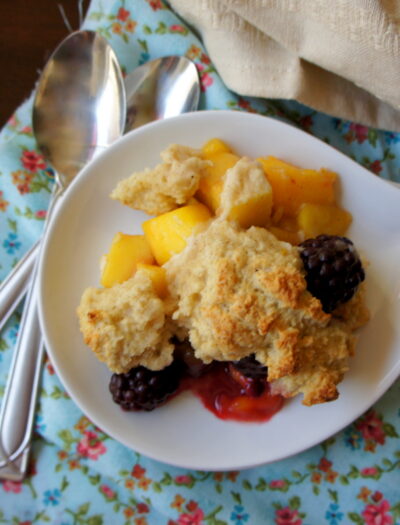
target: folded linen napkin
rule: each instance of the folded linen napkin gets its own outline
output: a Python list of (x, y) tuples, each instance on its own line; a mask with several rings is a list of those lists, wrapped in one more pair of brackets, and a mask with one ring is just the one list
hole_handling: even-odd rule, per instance
[[(400, 432), (400, 380), (373, 407), (345, 429), (323, 443), (295, 456), (272, 464), (238, 472), (200, 472), (172, 467), (139, 455), (111, 438), (90, 422), (70, 398), (47, 359), (43, 371), (30, 473), (23, 483), (0, 482), (0, 521), (22, 525), (30, 523), (68, 525), (75, 523), (93, 525), (116, 523), (138, 525), (335, 525), (358, 523), (395, 525), (400, 519), (399, 475), (400, 455), (398, 440)], [(128, 72), (140, 63), (167, 54), (187, 55), (196, 62), (202, 81), (202, 109), (229, 108), (260, 113), (285, 120), (327, 141), (385, 179), (400, 180), (400, 135), (390, 132), (381, 132), (345, 121), (330, 118), (297, 103), (244, 98), (226, 89), (202, 45), (185, 23), (181, 21), (159, 0), (92, 0), (84, 28), (98, 30), (110, 40), (124, 69)], [(31, 127), (32, 98), (18, 109), (0, 135), (0, 278), (4, 277), (11, 267), (38, 236), (42, 227), (52, 183), (52, 173), (37, 150)], [(3, 391), (18, 328), (17, 314), (0, 334), (0, 396)]]
[(293, 99), (329, 114), (381, 129), (400, 131), (400, 6), (399, 2), (372, 0), (338, 0), (334, 3), (317, 0), (191, 0), (171, 0), (171, 4), (184, 19), (199, 30), (207, 50), (220, 75), (229, 88), (242, 95), (272, 98)]

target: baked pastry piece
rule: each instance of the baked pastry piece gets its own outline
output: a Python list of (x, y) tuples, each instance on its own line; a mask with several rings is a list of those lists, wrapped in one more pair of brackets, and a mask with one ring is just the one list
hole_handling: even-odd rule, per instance
[(142, 365), (154, 370), (162, 369), (172, 362), (172, 356), (174, 347), (169, 341), (172, 335), (165, 317), (164, 305), (155, 292), (150, 279), (145, 272), (139, 270), (133, 277), (121, 284), (117, 284), (110, 288), (89, 288), (84, 291), (77, 312), (85, 343), (90, 347), (101, 361), (105, 362), (111, 371), (119, 373), (128, 372), (131, 368)]
[(194, 195), (198, 188), (202, 172), (210, 163), (202, 158), (200, 150), (176, 144), (172, 144), (161, 153), (162, 162), (153, 169), (146, 169), (142, 172), (133, 173), (130, 177), (119, 182), (111, 194), (111, 198), (121, 201), (122, 203), (135, 209), (141, 210), (151, 215), (158, 215), (172, 210), (185, 203)]
[[(297, 248), (278, 240), (264, 228), (253, 227), (245, 231), (230, 221), (218, 219), (213, 221), (205, 232), (192, 237), (186, 249), (166, 263), (167, 279), (171, 295), (167, 309), (176, 325), (185, 330), (198, 358), (207, 363), (213, 360), (237, 360), (254, 353), (258, 361), (268, 367), (268, 379), (273, 390), (289, 397), (303, 393), (303, 403), (309, 405), (335, 399), (338, 395), (336, 386), (348, 368), (348, 358), (353, 354), (355, 339), (353, 334), (354, 324), (346, 319), (357, 317), (363, 323), (368, 319), (356, 311), (346, 318), (338, 319), (322, 310), (321, 302), (307, 291), (304, 269)], [(365, 311), (362, 301), (353, 300), (353, 309)]]

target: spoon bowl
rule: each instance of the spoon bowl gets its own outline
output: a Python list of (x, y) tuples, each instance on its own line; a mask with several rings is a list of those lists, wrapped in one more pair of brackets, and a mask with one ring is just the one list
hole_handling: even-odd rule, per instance
[(125, 88), (117, 58), (111, 47), (103, 37), (93, 31), (77, 31), (66, 38), (55, 51), (43, 71), (34, 101), (32, 119), (33, 129), (38, 146), (58, 175), (58, 182), (65, 187), (98, 151), (102, 150), (116, 140), (123, 132), (126, 110)]
[(175, 116), (198, 109), (200, 94), (200, 84), (196, 67), (193, 62), (185, 57), (175, 56), (168, 56), (155, 59), (138, 67), (126, 78), (125, 82), (127, 105), (125, 132), (132, 130), (149, 122)]

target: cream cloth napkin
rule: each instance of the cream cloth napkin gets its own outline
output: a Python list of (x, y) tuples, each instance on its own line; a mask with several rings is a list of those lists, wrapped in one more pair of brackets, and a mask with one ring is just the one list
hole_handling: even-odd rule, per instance
[(326, 113), (363, 124), (393, 131), (400, 131), (400, 0), (268, 0), (169, 0), (172, 6), (185, 20), (199, 31), (213, 63), (229, 88), (242, 95), (272, 98), (293, 99)]

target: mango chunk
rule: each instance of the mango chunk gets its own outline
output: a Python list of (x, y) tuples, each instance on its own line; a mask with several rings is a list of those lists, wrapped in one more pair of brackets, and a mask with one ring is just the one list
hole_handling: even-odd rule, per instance
[(137, 270), (142, 270), (148, 275), (152, 282), (155, 291), (158, 296), (162, 299), (166, 297), (168, 293), (168, 289), (166, 277), (166, 272), (164, 268), (151, 264), (139, 263), (137, 265)]
[(182, 251), (185, 247), (187, 243), (187, 239), (194, 233), (197, 227), (211, 218), (211, 214), (208, 208), (204, 205), (200, 203), (195, 203), (179, 208), (145, 221), (142, 225), (145, 236), (151, 248), (153, 254), (158, 264), (162, 265), (170, 259), (173, 255)]
[(206, 160), (210, 160), (213, 164), (207, 167), (203, 176), (200, 181), (199, 188), (195, 196), (208, 207), (214, 214), (220, 205), (220, 196), (223, 188), (225, 172), (234, 166), (239, 159), (238, 155), (225, 151), (215, 153), (205, 156)]
[(324, 205), (307, 203), (302, 206), (299, 212), (297, 220), (299, 229), (303, 231), (305, 238), (309, 238), (317, 236), (321, 234), (338, 235), (344, 235), (346, 232), (352, 221), (352, 217), (349, 212), (333, 205)]
[(104, 258), (104, 262), (101, 274), (101, 285), (105, 287), (110, 287), (118, 283), (122, 283), (134, 275), (138, 262), (149, 264), (154, 263), (154, 258), (149, 244), (143, 235), (132, 235), (121, 233), (117, 233), (114, 237), (108, 254)]
[(232, 207), (228, 215), (227, 219), (236, 221), (244, 228), (248, 228), (251, 226), (266, 226), (270, 219), (270, 214), (272, 203), (271, 195), (265, 194), (250, 199), (246, 202)]
[(334, 185), (337, 178), (335, 173), (325, 169), (318, 170), (302, 169), (294, 166), (274, 157), (270, 156), (256, 159), (262, 164), (266, 175), (272, 187), (274, 199), (274, 210), (279, 212), (280, 207), (285, 215), (296, 216), (300, 208), (303, 203), (323, 204), (326, 205), (335, 203)]
[(211, 155), (217, 154), (223, 152), (227, 152), (231, 153), (232, 152), (230, 147), (224, 142), (221, 139), (217, 138), (213, 138), (208, 141), (203, 145), (202, 149), (203, 155), (207, 158)]
[(298, 232), (289, 231), (279, 227), (275, 226), (270, 226), (268, 229), (277, 239), (291, 244), (296, 245), (300, 243), (301, 241), (300, 237)]

